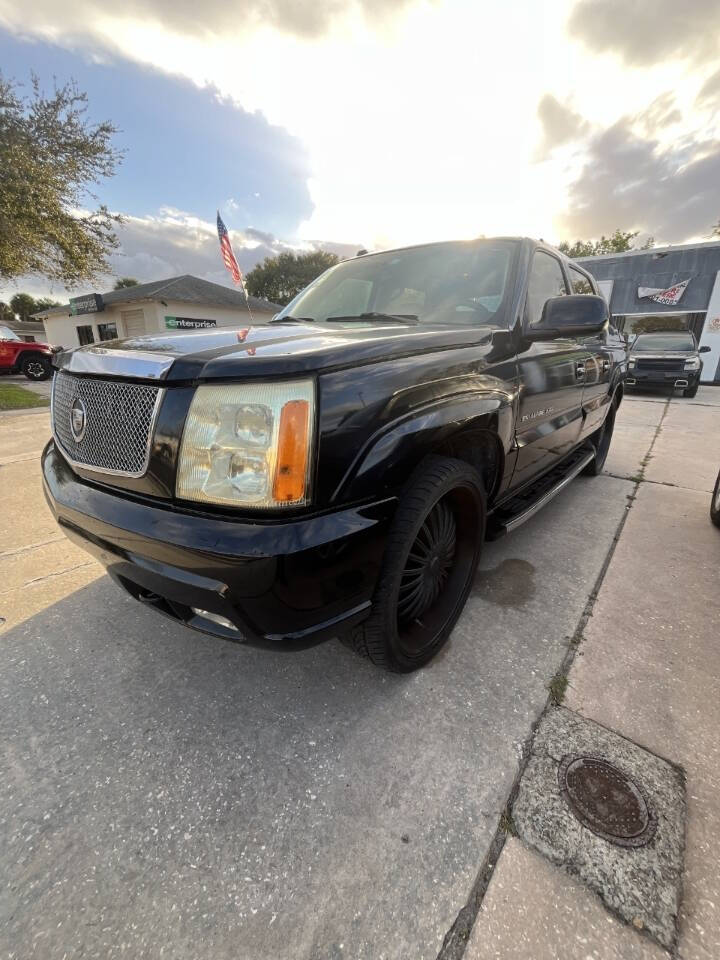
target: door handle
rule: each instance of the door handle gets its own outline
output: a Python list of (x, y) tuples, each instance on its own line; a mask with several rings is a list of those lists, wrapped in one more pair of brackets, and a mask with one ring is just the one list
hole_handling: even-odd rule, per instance
[(585, 361), (577, 361), (576, 364), (576, 375), (577, 379), (584, 379), (585, 375)]

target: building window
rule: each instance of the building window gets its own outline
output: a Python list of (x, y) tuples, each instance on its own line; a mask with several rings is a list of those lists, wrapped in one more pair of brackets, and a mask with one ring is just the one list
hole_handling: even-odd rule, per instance
[(93, 329), (91, 325), (81, 325), (76, 327), (79, 345), (81, 346), (94, 343)]
[(109, 322), (105, 323), (98, 323), (98, 329), (99, 339), (102, 341), (117, 339), (117, 327), (115, 322)]

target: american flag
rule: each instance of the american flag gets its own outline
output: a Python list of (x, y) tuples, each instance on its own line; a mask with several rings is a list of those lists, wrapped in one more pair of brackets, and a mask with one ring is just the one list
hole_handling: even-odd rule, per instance
[(228, 231), (218, 211), (217, 214), (217, 230), (220, 243), (221, 253), (224, 263), (231, 275), (233, 282), (241, 287), (244, 293), (246, 293), (243, 280), (243, 276), (232, 249)]

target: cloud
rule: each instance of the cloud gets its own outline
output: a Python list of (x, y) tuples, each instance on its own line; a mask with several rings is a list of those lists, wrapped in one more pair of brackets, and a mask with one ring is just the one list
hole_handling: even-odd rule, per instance
[(720, 100), (720, 70), (716, 70), (705, 82), (699, 92), (697, 99), (697, 103), (702, 107), (712, 106)]
[[(318, 37), (328, 30), (337, 19), (357, 13), (372, 24), (392, 17), (413, 0), (242, 0), (235, 2), (224, 0), (207, 0), (200, 4), (193, 0), (124, 0), (122, 7), (123, 16), (140, 20), (154, 21), (165, 29), (188, 35), (215, 37), (263, 27), (302, 37)], [(105, 18), (108, 5), (101, 0), (64, 0), (62, 7), (63, 32), (83, 33), (87, 24)], [(30, 10), (26, 10), (28, 26), (48, 26), (56, 21), (59, 10), (57, 0), (34, 0)]]
[[(558, 62), (557, 50), (567, 41), (557, 28), (538, 48), (536, 30), (517, 31), (517, 10), (490, 0), (456, 0), (443, 4), (421, 0), (389, 5), (395, 16), (377, 28), (354, 3), (347, 2), (320, 40), (290, 35), (265, 24), (254, 29), (239, 13), (229, 31), (210, 37), (202, 32), (181, 33), (153, 20), (153, 4), (139, 18), (136, 0), (118, 5), (100, 4), (100, 0), (35, 0), (21, 10), (19, 0), (0, 0), (0, 20), (16, 33), (77, 50), (78, 60), (87, 49), (102, 50), (169, 74), (182, 76), (202, 89), (212, 89), (248, 114), (258, 114), (302, 143), (310, 208), (296, 228), (264, 219), (250, 192), (260, 192), (265, 203), (269, 187), (244, 176), (249, 201), (234, 221), (286, 236), (333, 238), (367, 247), (517, 232), (543, 235), (562, 189), (559, 179), (548, 187), (546, 174), (528, 165), (534, 145), (536, 100), (528, 94), (528, 75), (541, 84), (545, 62)], [(160, 189), (156, 197), (132, 208), (139, 216), (175, 199)], [(228, 183), (216, 197), (244, 201), (235, 183)], [(539, 7), (526, 1), (532, 23), (543, 22)], [(185, 200), (177, 206), (205, 212), (210, 207)], [(188, 128), (187, 141), (197, 147), (201, 136)], [(525, 74), (506, 57), (510, 45)], [(386, 9), (378, 0), (363, 10)], [(189, 182), (198, 174), (188, 165)]]
[(720, 37), (720, 3), (716, 0), (651, 0), (580, 0), (573, 10), (568, 23), (568, 33), (581, 41), (591, 50), (600, 53), (615, 53), (631, 66), (647, 66), (671, 59), (693, 59), (695, 64), (716, 59)]
[(547, 159), (555, 148), (578, 139), (587, 131), (589, 126), (582, 116), (567, 106), (563, 104), (550, 94), (545, 94), (541, 99), (538, 105), (537, 112), (542, 128), (542, 138), (537, 153), (537, 158), (541, 160)]
[(635, 124), (641, 127), (647, 136), (651, 136), (663, 129), (681, 121), (682, 115), (676, 104), (674, 96), (670, 91), (659, 96), (644, 110), (635, 117)]
[(245, 236), (253, 240), (259, 241), (268, 245), (272, 245), (275, 239), (272, 233), (256, 229), (252, 227), (247, 227), (244, 232)]
[[(110, 257), (111, 274), (91, 284), (82, 285), (82, 290), (94, 289), (100, 293), (111, 289), (117, 276), (132, 276), (141, 283), (189, 273), (215, 283), (231, 286), (229, 275), (221, 260), (215, 223), (202, 220), (183, 211), (165, 207), (157, 215), (142, 217), (128, 216), (117, 232), (120, 243), (119, 250)], [(329, 250), (343, 257), (354, 256), (359, 245), (347, 245), (321, 241), (298, 243), (285, 242), (266, 232), (249, 228), (241, 231), (229, 231), (236, 258), (245, 274), (266, 257), (288, 250), (298, 252), (317, 249)], [(49, 288), (47, 283), (39, 278), (20, 278), (17, 282), (0, 290), (0, 300), (7, 301), (18, 289), (37, 295), (52, 295), (55, 299), (75, 295), (78, 291), (67, 291), (60, 287)]]
[[(181, 274), (189, 273), (211, 281), (230, 285), (229, 277), (220, 258), (218, 241), (215, 223), (202, 220), (182, 211), (163, 209), (155, 217), (128, 217), (118, 232), (120, 247), (119, 252), (110, 258), (114, 275), (130, 275), (143, 282)], [(269, 233), (249, 227), (244, 230), (230, 232), (234, 252), (242, 270), (246, 273), (265, 258), (289, 250), (300, 252), (304, 250), (325, 249), (347, 256), (353, 255), (358, 245), (345, 245), (322, 241), (299, 243), (290, 243), (279, 239)]]
[(661, 242), (679, 242), (708, 235), (720, 212), (720, 141), (695, 142), (689, 139), (664, 148), (657, 139), (639, 137), (633, 128), (634, 118), (624, 118), (590, 141), (587, 151), (587, 161), (579, 176), (569, 187), (569, 208), (556, 222), (561, 236), (596, 237), (620, 227), (625, 230), (637, 229), (652, 235)]

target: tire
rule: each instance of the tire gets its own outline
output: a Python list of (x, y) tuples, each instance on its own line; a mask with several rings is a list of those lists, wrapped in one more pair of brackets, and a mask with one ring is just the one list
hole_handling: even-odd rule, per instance
[(43, 381), (49, 379), (52, 374), (52, 364), (49, 358), (39, 354), (31, 354), (23, 359), (21, 365), (21, 369), (26, 378), (33, 381)]
[(683, 396), (686, 398), (694, 398), (698, 391), (699, 383), (687, 388), (683, 392)]
[(720, 528), (720, 474), (719, 472), (715, 485), (712, 497), (710, 511), (711, 520), (716, 527)]
[(486, 500), (481, 477), (474, 468), (462, 461), (445, 457), (431, 456), (425, 459), (411, 477), (403, 493), (389, 532), (382, 566), (370, 616), (358, 629), (351, 642), (356, 651), (367, 656), (377, 665), (394, 672), (411, 672), (427, 664), (446, 643), (463, 609), (474, 579), (484, 537), (486, 510)]
[(584, 475), (597, 476), (601, 474), (608, 454), (614, 430), (616, 410), (615, 402), (613, 401), (602, 425), (600, 429), (595, 432), (590, 439), (595, 449), (595, 455), (592, 461), (582, 471)]

